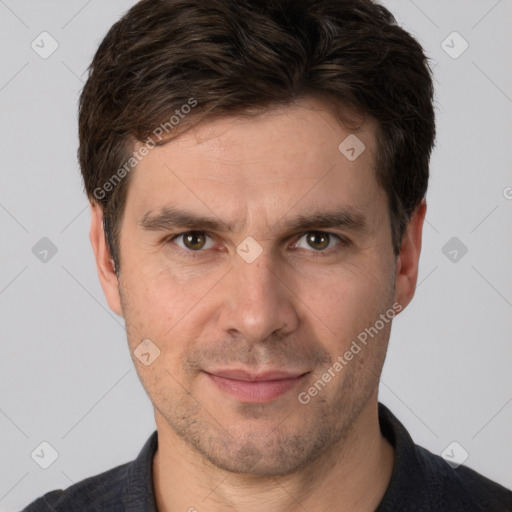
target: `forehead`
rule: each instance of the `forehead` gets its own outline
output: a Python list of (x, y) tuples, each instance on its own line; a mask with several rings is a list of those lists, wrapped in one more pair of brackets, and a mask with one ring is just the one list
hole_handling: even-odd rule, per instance
[(179, 202), (194, 203), (204, 209), (205, 202), (217, 211), (235, 214), (243, 208), (262, 212), (271, 207), (280, 206), (281, 210), (300, 204), (306, 207), (314, 205), (342, 203), (348, 206), (370, 200), (370, 196), (379, 193), (375, 176), (376, 124), (371, 118), (359, 123), (357, 131), (353, 131), (341, 124), (326, 105), (320, 101), (309, 99), (287, 106), (273, 109), (251, 118), (237, 116), (222, 118), (199, 124), (164, 145), (151, 150), (134, 171), (128, 193), (128, 203), (138, 211)]

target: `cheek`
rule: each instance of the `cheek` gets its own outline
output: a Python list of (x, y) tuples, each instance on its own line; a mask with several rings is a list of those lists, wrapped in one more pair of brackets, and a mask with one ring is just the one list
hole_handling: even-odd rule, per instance
[(193, 269), (183, 270), (178, 274), (166, 265), (156, 266), (141, 262), (133, 262), (133, 265), (125, 264), (127, 278), (122, 281), (123, 288), (124, 306), (127, 310), (125, 315), (141, 329), (149, 331), (159, 339), (166, 340), (174, 328), (200, 302), (215, 282), (215, 276), (209, 275), (197, 275), (198, 271)]
[(301, 275), (298, 294), (306, 305), (314, 314), (313, 318), (318, 325), (328, 327), (327, 333), (338, 344), (369, 324), (373, 324), (380, 314), (386, 310), (393, 296), (393, 274), (392, 269), (384, 265), (382, 261), (373, 261), (372, 264), (347, 266), (337, 268), (323, 269), (316, 271), (314, 275), (305, 272)]
[[(187, 312), (190, 308), (170, 282), (164, 282), (162, 278), (156, 280), (139, 278), (123, 284), (123, 306), (127, 337), (132, 359), (141, 382), (149, 396), (158, 401), (158, 395), (172, 394), (182, 388), (189, 389), (189, 384), (182, 370), (186, 353), (191, 347), (190, 338), (193, 333), (185, 329), (187, 321)], [(150, 352), (150, 359), (143, 357), (146, 352)]]
[(137, 267), (125, 265), (127, 278), (122, 281), (123, 307), (129, 345), (133, 355), (142, 340), (149, 339), (158, 347), (159, 353), (158, 358), (148, 367), (141, 365), (136, 356), (132, 356), (141, 380), (145, 388), (154, 392), (159, 388), (190, 387), (189, 377), (184, 373), (188, 354), (195, 349), (197, 340), (204, 338), (204, 326), (210, 316), (203, 314), (210, 299), (208, 292), (218, 280), (217, 275), (192, 276), (190, 272), (183, 272), (177, 275), (168, 266), (157, 268), (142, 264)]

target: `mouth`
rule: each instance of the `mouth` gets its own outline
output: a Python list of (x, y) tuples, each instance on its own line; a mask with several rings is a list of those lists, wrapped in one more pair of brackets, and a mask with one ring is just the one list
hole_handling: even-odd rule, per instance
[(309, 372), (301, 373), (296, 372), (272, 371), (268, 371), (261, 373), (252, 373), (239, 368), (232, 370), (221, 370), (213, 372), (204, 372), (209, 379), (219, 390), (230, 395), (241, 402), (252, 403), (265, 403), (270, 402), (290, 391), (301, 383)]

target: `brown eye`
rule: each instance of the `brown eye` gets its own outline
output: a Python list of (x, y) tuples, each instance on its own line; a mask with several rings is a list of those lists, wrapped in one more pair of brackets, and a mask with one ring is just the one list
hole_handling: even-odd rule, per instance
[(313, 256), (328, 256), (333, 254), (331, 253), (336, 252), (336, 246), (340, 246), (337, 249), (351, 245), (349, 240), (332, 233), (320, 231), (311, 231), (303, 233), (301, 237), (294, 243), (293, 249), (305, 249)]
[(176, 251), (177, 257), (199, 257), (209, 255), (209, 249), (215, 249), (215, 240), (207, 232), (201, 231), (186, 231), (173, 236), (166, 241), (166, 244)]
[(192, 232), (186, 233), (182, 235), (184, 246), (189, 249), (195, 251), (202, 249), (206, 243), (206, 238), (205, 234), (201, 232), (194, 231)]
[(330, 240), (330, 236), (328, 233), (318, 232), (311, 232), (306, 234), (306, 238), (307, 242), (313, 249), (318, 250), (324, 250), (329, 244)]

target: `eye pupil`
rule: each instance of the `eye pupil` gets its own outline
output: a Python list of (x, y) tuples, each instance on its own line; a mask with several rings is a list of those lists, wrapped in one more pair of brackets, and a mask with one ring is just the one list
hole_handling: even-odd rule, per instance
[(192, 250), (196, 250), (200, 249), (204, 246), (205, 240), (204, 235), (198, 232), (191, 232), (183, 236), (185, 246)]
[(308, 244), (315, 249), (320, 250), (326, 248), (329, 244), (329, 238), (328, 234), (319, 232), (310, 232), (307, 237)]

